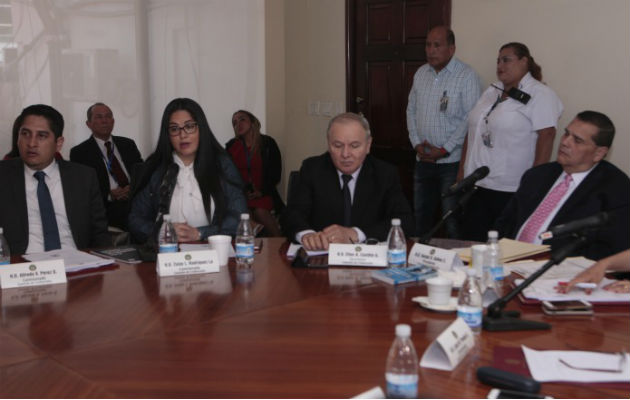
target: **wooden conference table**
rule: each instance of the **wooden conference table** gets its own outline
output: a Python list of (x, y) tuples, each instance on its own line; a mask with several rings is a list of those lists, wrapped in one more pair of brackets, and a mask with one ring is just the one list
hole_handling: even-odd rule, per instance
[[(250, 273), (238, 271), (232, 263), (218, 273), (174, 278), (158, 278), (153, 264), (121, 265), (113, 268), (69, 277), (68, 283), (40, 288), (2, 290), (0, 341), (0, 397), (60, 398), (117, 397), (182, 398), (203, 397), (348, 398), (377, 385), (384, 387), (384, 366), (396, 323), (409, 323), (419, 358), (431, 342), (454, 320), (455, 314), (434, 313), (421, 308), (410, 298), (426, 294), (425, 284), (392, 286), (370, 280), (369, 269), (293, 269), (280, 250), (287, 245), (279, 239), (266, 239)], [(598, 309), (593, 317), (547, 317), (535, 306), (520, 306), (516, 300), (507, 308), (521, 308), (526, 318), (551, 322), (553, 327), (549, 331), (481, 332), (476, 349), (452, 372), (420, 368), (419, 396), (431, 398), (485, 398), (490, 388), (476, 380), (476, 367), (492, 364), (494, 348), (524, 345), (537, 349), (583, 349), (605, 351), (627, 350), (630, 339), (630, 315), (626, 306)], [(544, 383), (541, 392), (560, 398), (628, 397), (628, 391), (618, 387)]]

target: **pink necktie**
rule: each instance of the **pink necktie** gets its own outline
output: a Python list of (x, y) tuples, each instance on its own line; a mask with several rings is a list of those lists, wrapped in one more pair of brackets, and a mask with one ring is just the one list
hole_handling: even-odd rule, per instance
[(572, 181), (571, 175), (566, 174), (564, 180), (557, 185), (549, 192), (530, 217), (520, 235), (517, 239), (520, 241), (533, 243), (539, 230), (550, 214), (555, 208), (558, 203), (564, 196), (567, 192)]

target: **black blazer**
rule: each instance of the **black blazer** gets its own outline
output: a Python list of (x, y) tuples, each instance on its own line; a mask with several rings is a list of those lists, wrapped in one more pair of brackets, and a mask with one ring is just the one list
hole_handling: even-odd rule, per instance
[[(381, 241), (386, 239), (393, 218), (400, 218), (402, 227), (406, 235), (410, 235), (414, 228), (413, 214), (402, 190), (396, 168), (368, 154), (364, 162), (356, 182), (351, 215), (352, 225), (362, 230), (368, 238), (376, 238)], [(304, 161), (300, 170), (300, 175), (294, 195), (290, 199), (282, 218), (282, 224), (285, 235), (292, 241), (296, 233), (308, 229), (320, 231), (331, 224), (343, 224), (343, 196), (337, 171), (328, 152), (318, 156), (309, 158)]]
[[(60, 173), (67, 216), (74, 240), (78, 248), (98, 247), (111, 245), (111, 240), (107, 231), (107, 223), (103, 204), (94, 171), (88, 167), (62, 160), (57, 160)], [(29, 226), (25, 191), (24, 164), (20, 158), (0, 162), (0, 226), (2, 226), (12, 254), (24, 254), (28, 246)]]
[[(94, 168), (96, 171), (100, 190), (104, 204), (107, 204), (110, 190), (109, 174), (103, 162), (103, 154), (99, 148), (97, 143), (92, 135), (87, 140), (73, 147), (70, 152), (70, 160)], [(131, 176), (133, 167), (137, 164), (142, 162), (142, 158), (135, 142), (131, 139), (124, 137), (112, 135), (112, 139), (121, 156), (125, 168)]]
[[(604, 228), (588, 233), (588, 242), (572, 255), (581, 255), (591, 259), (597, 260), (624, 250), (630, 248), (629, 215), (630, 181), (627, 175), (607, 161), (601, 161), (580, 184), (563, 205), (551, 222), (550, 226), (566, 223), (593, 215), (601, 211), (610, 211), (611, 220)], [(502, 237), (514, 238), (523, 224), (544, 198), (563, 170), (561, 165), (555, 161), (532, 168), (524, 173), (519, 188), (496, 222), (496, 227)], [(570, 237), (561, 237), (548, 240), (542, 243), (551, 244), (554, 249), (560, 247), (569, 242)]]

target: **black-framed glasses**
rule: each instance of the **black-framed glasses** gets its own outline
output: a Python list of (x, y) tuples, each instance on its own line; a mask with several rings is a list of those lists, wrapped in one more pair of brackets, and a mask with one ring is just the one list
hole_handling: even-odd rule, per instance
[(183, 125), (185, 126), (180, 127), (176, 125), (172, 125), (168, 127), (168, 129), (169, 135), (174, 137), (180, 135), (181, 131), (185, 132), (187, 134), (191, 134), (195, 133), (198, 126), (199, 125), (195, 122), (190, 122)]

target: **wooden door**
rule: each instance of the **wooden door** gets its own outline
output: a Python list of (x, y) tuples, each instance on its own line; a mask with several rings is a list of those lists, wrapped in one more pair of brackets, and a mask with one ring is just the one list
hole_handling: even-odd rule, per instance
[(397, 166), (405, 194), (413, 205), (413, 173), (415, 154), (409, 141), (406, 123), (406, 109), (408, 96), (416, 69), (426, 62), (425, 43), (428, 32), (432, 27), (440, 25), (450, 25), (451, 0), (346, 0), (347, 34), (347, 110), (364, 114), (370, 123), (373, 139), (371, 154)]

